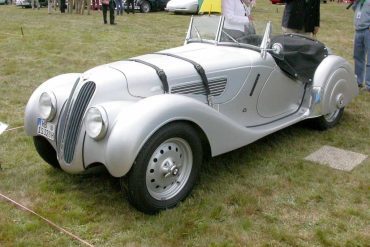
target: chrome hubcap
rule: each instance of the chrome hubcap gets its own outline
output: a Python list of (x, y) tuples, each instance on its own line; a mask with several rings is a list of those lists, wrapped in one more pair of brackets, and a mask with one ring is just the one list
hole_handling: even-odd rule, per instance
[(337, 117), (340, 111), (340, 109), (336, 109), (334, 112), (326, 114), (325, 116), (324, 114), (324, 117), (327, 122), (331, 122), (335, 121), (335, 120)]
[(158, 200), (167, 200), (177, 195), (185, 185), (189, 178), (192, 169), (193, 161), (193, 156), (191, 148), (187, 141), (181, 138), (171, 138), (162, 143), (153, 153), (149, 161), (146, 173), (146, 183), (148, 191), (152, 197)]

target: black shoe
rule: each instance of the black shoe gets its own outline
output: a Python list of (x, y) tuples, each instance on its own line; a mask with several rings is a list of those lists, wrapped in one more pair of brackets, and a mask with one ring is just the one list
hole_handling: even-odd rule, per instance
[(359, 89), (360, 88), (363, 88), (363, 85), (362, 84), (358, 84)]

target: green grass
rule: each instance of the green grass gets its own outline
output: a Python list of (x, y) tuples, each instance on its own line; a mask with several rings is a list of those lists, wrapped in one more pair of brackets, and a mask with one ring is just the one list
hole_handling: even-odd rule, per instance
[[(370, 95), (362, 92), (347, 108), (342, 121), (336, 128), (323, 132), (314, 131), (301, 124), (290, 127), (245, 147), (209, 160), (203, 167), (200, 180), (190, 197), (177, 207), (154, 216), (147, 216), (135, 210), (121, 193), (118, 181), (107, 174), (71, 175), (52, 169), (37, 155), (30, 138), (21, 130), (5, 133), (0, 136), (0, 192), (16, 200), (96, 246), (366, 246), (370, 245), (370, 159), (351, 172), (338, 171), (303, 160), (303, 158), (323, 145), (329, 145), (370, 155)], [(25, 105), (33, 90), (44, 81), (55, 75), (71, 72), (81, 72), (98, 65), (142, 54), (176, 46), (182, 45), (190, 15), (173, 15), (163, 12), (147, 14), (126, 15), (117, 17), (118, 26), (102, 25), (102, 16), (96, 12), (89, 16), (53, 14), (48, 15), (46, 9), (37, 10), (21, 9), (11, 6), (0, 6), (0, 121), (8, 123), (13, 127), (22, 125)], [(0, 199), (0, 246), (77, 246), (81, 245), (64, 234), (56, 231), (44, 222)], [(335, 53), (344, 57), (353, 64), (352, 53), (353, 34), (352, 12), (345, 9), (345, 4), (328, 3), (321, 6), (321, 27), (318, 38), (330, 47)], [(284, 6), (274, 6), (265, 1), (256, 3), (255, 20), (271, 20), (279, 27)]]

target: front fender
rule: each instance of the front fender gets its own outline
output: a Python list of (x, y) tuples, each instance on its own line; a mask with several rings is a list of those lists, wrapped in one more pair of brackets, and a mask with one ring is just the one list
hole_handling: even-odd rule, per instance
[(261, 137), (261, 133), (257, 134), (238, 124), (207, 105), (201, 102), (185, 96), (170, 94), (164, 94), (147, 98), (137, 102), (122, 110), (117, 117), (112, 130), (108, 138), (105, 154), (106, 167), (113, 176), (120, 177), (126, 174), (130, 169), (142, 147), (151, 136), (161, 127), (171, 122), (184, 120), (192, 122), (202, 129), (208, 139), (210, 145), (212, 156), (227, 152), (247, 144)]
[(71, 73), (59, 75), (48, 80), (43, 83), (37, 88), (35, 89), (27, 103), (25, 110), (24, 124), (25, 130), (28, 135), (33, 136), (37, 135), (36, 130), (37, 130), (36, 121), (39, 116), (39, 112), (38, 105), (40, 95), (44, 92), (47, 91), (53, 92), (56, 97), (57, 101), (57, 114), (54, 120), (55, 124), (64, 103), (68, 97), (76, 81), (80, 77), (80, 73)]
[(341, 57), (333, 55), (330, 55), (323, 60), (315, 72), (313, 85), (312, 96), (313, 101), (311, 107), (311, 112), (310, 117), (314, 117), (327, 114), (345, 106), (356, 96), (358, 95), (358, 89), (355, 76), (352, 68), (346, 60)]

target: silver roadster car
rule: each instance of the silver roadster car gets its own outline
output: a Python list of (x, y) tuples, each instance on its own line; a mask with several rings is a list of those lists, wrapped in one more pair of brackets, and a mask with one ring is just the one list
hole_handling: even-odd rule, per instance
[(295, 34), (273, 35), (271, 22), (264, 24), (262, 28), (241, 37), (235, 37), (224, 16), (199, 16), (192, 17), (185, 41), (182, 46), (99, 66), (82, 73), (70, 73), (57, 76), (46, 81), (35, 90), (29, 100), (25, 112), (25, 126), (27, 134), (33, 137), (37, 152), (50, 165), (70, 173), (81, 173), (97, 165), (104, 166), (112, 176), (119, 178), (129, 200), (137, 209), (150, 214), (175, 206), (190, 193), (198, 177), (203, 158), (207, 156), (213, 157), (241, 147), (295, 123), (308, 119), (320, 129), (332, 128), (341, 119), (345, 106), (359, 93), (352, 67), (342, 58), (332, 54), (321, 42)]

